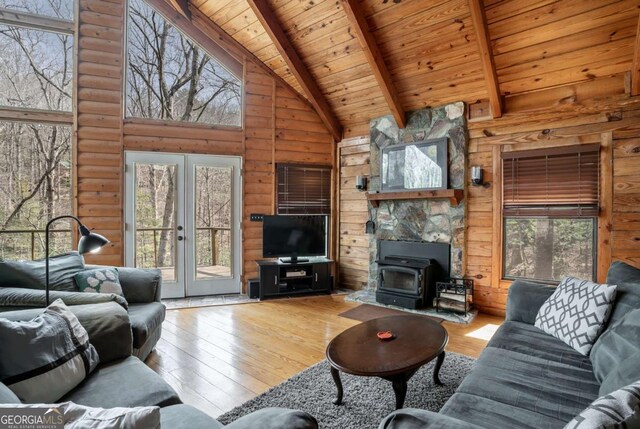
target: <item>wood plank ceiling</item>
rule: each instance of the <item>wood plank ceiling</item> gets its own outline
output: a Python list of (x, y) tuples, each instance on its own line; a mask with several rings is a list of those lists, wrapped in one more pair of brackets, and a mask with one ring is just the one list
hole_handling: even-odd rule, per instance
[[(524, 93), (631, 71), (634, 56), (640, 0), (483, 0), (484, 11), (499, 93), (504, 96)], [(470, 103), (489, 99), (495, 92), (485, 79), (486, 51), (478, 40), (472, 12), (469, 0), (362, 0), (359, 5), (386, 65), (401, 106), (405, 111), (461, 100)], [(372, 118), (391, 113), (390, 107), (363, 50), (342, 0), (261, 0), (269, 5), (293, 48), (316, 82), (336, 118), (345, 127), (365, 124)], [(279, 75), (303, 96), (307, 95), (246, 0), (190, 0), (191, 7), (196, 7)]]

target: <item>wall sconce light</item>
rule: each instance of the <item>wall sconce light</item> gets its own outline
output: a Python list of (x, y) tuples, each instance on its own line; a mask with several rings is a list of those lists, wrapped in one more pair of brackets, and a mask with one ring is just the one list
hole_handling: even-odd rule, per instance
[(471, 181), (474, 186), (482, 186), (484, 185), (483, 178), (483, 169), (479, 166), (472, 166), (471, 169)]
[(356, 189), (362, 191), (366, 190), (367, 186), (367, 177), (363, 176), (357, 176), (356, 179)]

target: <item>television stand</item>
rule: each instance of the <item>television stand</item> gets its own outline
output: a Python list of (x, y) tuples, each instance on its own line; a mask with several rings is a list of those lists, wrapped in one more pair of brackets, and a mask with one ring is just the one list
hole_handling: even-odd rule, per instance
[(280, 258), (279, 261), (284, 264), (293, 264), (300, 263), (309, 262), (309, 259), (307, 258), (302, 258), (292, 257), (288, 259), (284, 258)]
[(305, 260), (301, 259), (284, 262), (280, 260), (261, 260), (255, 261), (259, 268), (260, 282), (259, 299), (264, 299), (273, 297), (292, 296), (314, 293), (331, 293), (332, 283), (331, 268), (333, 261), (326, 258), (314, 258)]

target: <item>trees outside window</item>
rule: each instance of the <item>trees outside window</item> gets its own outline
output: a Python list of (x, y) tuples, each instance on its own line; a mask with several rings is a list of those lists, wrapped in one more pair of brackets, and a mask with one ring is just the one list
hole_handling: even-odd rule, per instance
[(241, 82), (211, 57), (201, 48), (182, 34), (142, 0), (130, 0), (129, 5), (128, 38), (128, 63), (126, 105), (126, 112), (128, 117), (205, 123), (216, 125), (241, 126)]
[[(44, 250), (44, 229), (49, 219), (58, 215), (71, 213), (71, 165), (73, 77), (73, 51), (74, 35), (62, 32), (5, 25), (0, 25), (0, 94), (0, 105), (9, 109), (19, 109), (23, 112), (33, 109), (55, 112), (70, 112), (49, 123), (11, 121), (0, 122), (0, 192), (0, 259), (29, 259), (42, 257)], [(0, 7), (56, 19), (73, 19), (74, 0), (0, 0)], [(55, 226), (62, 232), (52, 234), (52, 253), (59, 253), (71, 249), (71, 234), (68, 227), (63, 224)]]

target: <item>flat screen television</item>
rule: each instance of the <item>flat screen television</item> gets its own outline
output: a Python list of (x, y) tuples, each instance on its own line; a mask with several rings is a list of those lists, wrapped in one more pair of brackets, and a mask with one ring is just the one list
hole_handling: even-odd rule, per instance
[(272, 215), (263, 217), (263, 258), (291, 258), (285, 262), (302, 262), (301, 257), (326, 256), (327, 228), (327, 216), (321, 215)]

